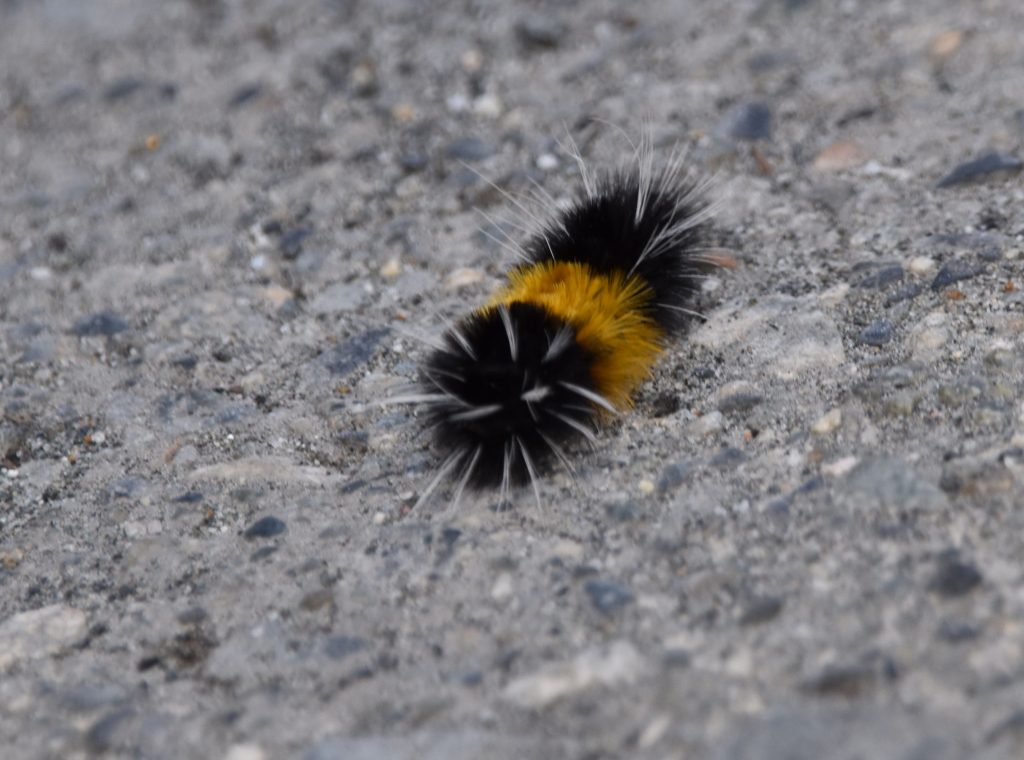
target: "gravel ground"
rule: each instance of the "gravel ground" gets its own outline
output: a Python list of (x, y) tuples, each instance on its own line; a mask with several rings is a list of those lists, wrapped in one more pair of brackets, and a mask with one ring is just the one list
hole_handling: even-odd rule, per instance
[[(126, 757), (332, 760), (620, 758), (750, 760), (1021, 758), (1024, 754), (1024, 191), (1024, 9), (1018, 0), (746, 0), (560, 1), (507, 0), (0, 0), (0, 738), (8, 758)], [(631, 412), (603, 430), (595, 448), (573, 452), (579, 482), (555, 472), (505, 506), (486, 493), (450, 509), (447, 495), (413, 509), (439, 462), (413, 410), (376, 404), (410, 381), (424, 344), (494, 287), (512, 258), (487, 236), (510, 232), (512, 204), (492, 187), (571, 198), (580, 177), (561, 144), (570, 133), (593, 167), (623, 165), (646, 121), (660, 150), (687, 145), (694, 169), (716, 177), (718, 243), (735, 251), (738, 267), (709, 282), (701, 307), (708, 317), (668, 351)]]

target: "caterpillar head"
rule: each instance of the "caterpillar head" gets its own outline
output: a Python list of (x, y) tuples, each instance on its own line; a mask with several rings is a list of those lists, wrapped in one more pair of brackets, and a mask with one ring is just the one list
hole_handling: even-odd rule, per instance
[(554, 456), (562, 459), (561, 444), (573, 437), (592, 435), (587, 422), (597, 413), (590, 395), (600, 398), (592, 387), (592, 355), (577, 342), (575, 328), (535, 305), (519, 302), (480, 309), (444, 335), (445, 347), (434, 352), (422, 368), (422, 381), (428, 394), (435, 398), (428, 411), (438, 444), (452, 456), (460, 456), (469, 486), (480, 487), (526, 482)]

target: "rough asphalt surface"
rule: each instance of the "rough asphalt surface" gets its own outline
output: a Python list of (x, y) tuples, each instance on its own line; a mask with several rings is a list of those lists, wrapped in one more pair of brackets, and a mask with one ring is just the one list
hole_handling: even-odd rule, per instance
[[(1024, 8), (1018, 0), (784, 0), (593, 2), (354, 0), (0, 0), (0, 740), (5, 758), (117, 757), (344, 760), (579, 758), (889, 760), (1024, 757), (1024, 192)], [(591, 167), (624, 165), (646, 120), (661, 151), (687, 145), (694, 169), (717, 177), (718, 245), (733, 250), (738, 266), (710, 282), (701, 307), (708, 319), (671, 347), (630, 411), (573, 454), (578, 483), (556, 471), (503, 507), (488, 493), (448, 508), (449, 489), (421, 508), (411, 508), (439, 465), (413, 409), (375, 404), (400, 392), (444, 322), (485, 299), (513, 258), (479, 229), (500, 238), (516, 208), (483, 178), (516, 195), (541, 187), (559, 203), (576, 192), (579, 172), (560, 144), (570, 132)]]

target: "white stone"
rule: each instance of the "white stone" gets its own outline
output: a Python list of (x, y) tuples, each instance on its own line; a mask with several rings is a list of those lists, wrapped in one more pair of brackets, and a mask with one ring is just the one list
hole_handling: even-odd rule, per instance
[(78, 610), (59, 603), (38, 609), (19, 613), (0, 623), (0, 670), (5, 670), (19, 660), (43, 657), (53, 654), (80, 639), (86, 631), (86, 615)]
[(504, 690), (504, 698), (526, 708), (543, 708), (565, 697), (597, 687), (610, 687), (634, 682), (646, 668), (645, 660), (628, 641), (616, 641), (606, 648), (587, 649), (570, 662), (547, 666), (536, 672), (513, 680)]

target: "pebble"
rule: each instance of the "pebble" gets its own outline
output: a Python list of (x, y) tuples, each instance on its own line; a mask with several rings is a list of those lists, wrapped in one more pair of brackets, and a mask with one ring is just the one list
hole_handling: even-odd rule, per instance
[(281, 520), (272, 516), (267, 516), (260, 519), (244, 531), (244, 537), (251, 540), (275, 537), (286, 531), (286, 524)]
[(635, 597), (628, 587), (613, 581), (595, 579), (584, 583), (584, 590), (594, 607), (603, 614), (612, 615), (634, 601)]
[(974, 565), (960, 560), (954, 553), (947, 553), (944, 557), (940, 558), (938, 566), (928, 583), (928, 589), (933, 592), (945, 597), (956, 597), (965, 595), (980, 585), (984, 578)]
[(110, 102), (126, 99), (146, 86), (146, 82), (141, 79), (133, 77), (124, 77), (113, 82), (104, 90), (103, 95), (104, 99)]
[(323, 648), (326, 655), (333, 660), (341, 660), (351, 655), (364, 650), (368, 647), (368, 642), (364, 639), (358, 637), (346, 635), (332, 635), (325, 640)]
[(463, 137), (450, 142), (445, 149), (445, 155), (450, 158), (468, 162), (480, 161), (494, 154), (495, 150), (490, 144), (477, 137)]
[(945, 188), (983, 180), (993, 175), (1003, 175), (1007, 176), (1019, 172), (1024, 166), (1024, 162), (1015, 156), (996, 151), (992, 151), (982, 155), (977, 158), (959, 165), (937, 182), (936, 188)]
[(290, 260), (297, 258), (302, 251), (304, 240), (314, 232), (310, 227), (298, 227), (289, 230), (281, 235), (278, 244), (284, 258)]
[(535, 709), (543, 708), (561, 699), (598, 687), (613, 687), (634, 682), (646, 671), (646, 662), (632, 644), (626, 641), (616, 641), (605, 647), (595, 648), (584, 651), (571, 661), (547, 666), (537, 672), (516, 678), (508, 684), (503, 693), (506, 699), (523, 707)]
[(823, 474), (832, 477), (841, 477), (849, 473), (858, 465), (860, 460), (855, 456), (850, 455), (839, 459), (827, 464), (822, 465), (821, 470)]
[(407, 172), (419, 172), (426, 168), (429, 164), (429, 156), (421, 152), (410, 151), (401, 154), (398, 159), (399, 166)]
[(770, 107), (762, 102), (754, 101), (736, 104), (728, 110), (719, 122), (715, 129), (715, 134), (723, 138), (731, 140), (753, 141), (770, 138), (772, 123), (772, 113)]
[(81, 611), (62, 604), (55, 604), (46, 607), (17, 613), (0, 623), (0, 671), (5, 670), (18, 661), (43, 657), (53, 654), (81, 639), (86, 631), (86, 615)]
[(852, 469), (845, 481), (845, 493), (838, 494), (852, 502), (856, 508), (870, 510), (894, 510), (901, 513), (917, 510), (936, 510), (946, 506), (948, 502), (946, 495), (937, 485), (920, 477), (915, 470), (897, 457), (879, 457), (865, 460)]
[(543, 171), (551, 171), (557, 168), (559, 164), (557, 157), (550, 153), (542, 153), (536, 160), (536, 166)]
[(764, 395), (753, 384), (743, 381), (736, 381), (724, 385), (716, 394), (716, 405), (718, 410), (724, 414), (746, 411), (751, 409), (764, 401)]
[(693, 465), (690, 463), (673, 463), (664, 468), (657, 482), (657, 492), (662, 495), (670, 493), (679, 488), (693, 473)]
[(86, 317), (74, 323), (71, 329), (72, 333), (79, 336), (110, 336), (129, 330), (129, 325), (120, 315), (110, 311), (102, 311)]
[(710, 464), (720, 469), (731, 469), (736, 467), (744, 462), (748, 459), (747, 455), (740, 449), (733, 447), (725, 447), (716, 453), (710, 460)]
[(262, 84), (258, 83), (253, 83), (242, 86), (233, 93), (228, 102), (229, 108), (237, 108), (257, 98), (262, 94), (263, 88)]
[(811, 427), (811, 433), (818, 435), (826, 435), (834, 431), (839, 428), (842, 422), (842, 412), (840, 408), (836, 408), (831, 410), (814, 422)]
[(904, 277), (904, 270), (899, 264), (884, 266), (861, 280), (857, 284), (857, 288), (874, 289), (881, 288), (896, 282), (902, 281)]
[(517, 38), (525, 49), (552, 49), (558, 47), (568, 32), (568, 26), (559, 20), (547, 15), (531, 15), (521, 19), (515, 26), (515, 31)]
[(340, 379), (350, 374), (355, 370), (365, 364), (372, 358), (380, 344), (392, 332), (386, 327), (376, 327), (342, 341), (329, 350), (324, 352), (318, 360), (332, 376)]
[(822, 696), (840, 696), (851, 698), (859, 696), (873, 687), (877, 679), (877, 675), (874, 669), (867, 666), (858, 665), (837, 666), (833, 665), (825, 668), (818, 674), (805, 682), (801, 686), (801, 690), (807, 693)]
[(932, 291), (938, 291), (953, 283), (975, 277), (984, 271), (984, 265), (972, 263), (959, 259), (953, 259), (944, 263), (937, 273), (931, 284)]
[(888, 344), (894, 338), (894, 328), (892, 324), (886, 320), (876, 320), (861, 331), (857, 337), (857, 342), (864, 345), (877, 346), (882, 346)]
[(693, 422), (691, 426), (692, 432), (699, 436), (707, 436), (713, 434), (722, 429), (724, 422), (724, 416), (721, 411), (716, 410), (702, 416)]
[(452, 271), (445, 281), (445, 287), (450, 290), (456, 290), (482, 282), (485, 278), (485, 273), (481, 270), (474, 268), (462, 267)]
[(266, 760), (266, 754), (260, 745), (252, 743), (240, 743), (230, 746), (224, 756), (223, 760)]
[(783, 608), (784, 602), (782, 598), (775, 596), (767, 596), (753, 599), (748, 602), (739, 617), (739, 625), (756, 625), (767, 622), (777, 617)]
[(914, 298), (924, 291), (924, 286), (919, 283), (911, 283), (899, 289), (886, 298), (885, 305), (890, 306)]
[(920, 275), (926, 274), (934, 269), (936, 265), (935, 260), (930, 257), (924, 256), (918, 256), (911, 259), (908, 263), (908, 268), (912, 273)]
[(812, 167), (818, 171), (833, 172), (847, 170), (863, 164), (867, 160), (867, 156), (863, 148), (856, 141), (847, 139), (838, 141), (823, 149), (815, 158), (812, 163)]

